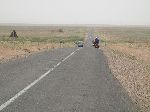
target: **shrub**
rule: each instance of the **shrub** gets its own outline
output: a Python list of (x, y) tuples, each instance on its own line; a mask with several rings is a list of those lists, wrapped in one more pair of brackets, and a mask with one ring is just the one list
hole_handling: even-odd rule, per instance
[(59, 29), (59, 32), (63, 32), (63, 29)]

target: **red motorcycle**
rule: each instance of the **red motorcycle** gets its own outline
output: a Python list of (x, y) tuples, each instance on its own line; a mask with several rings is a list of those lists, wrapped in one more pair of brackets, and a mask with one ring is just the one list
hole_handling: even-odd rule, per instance
[(98, 44), (94, 41), (93, 40), (93, 45), (95, 48), (99, 48), (99, 44)]

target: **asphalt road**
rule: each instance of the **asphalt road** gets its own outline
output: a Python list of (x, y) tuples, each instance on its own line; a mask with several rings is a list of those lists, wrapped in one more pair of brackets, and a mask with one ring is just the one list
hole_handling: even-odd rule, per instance
[[(135, 107), (127, 94), (118, 81), (114, 78), (109, 69), (107, 63), (106, 59), (101, 50), (91, 47), (89, 42), (87, 45), (79, 50), (74, 51), (79, 48), (69, 48), (59, 49), (52, 51), (48, 51), (30, 55), (28, 58), (24, 58), (17, 60), (11, 61), (4, 64), (0, 64), (0, 106), (1, 104), (0, 110), (3, 112), (134, 112), (136, 111)], [(44, 74), (46, 75), (38, 80), (37, 79)], [(30, 87), (30, 86), (36, 79), (37, 81)], [(29, 88), (21, 92), (25, 88), (29, 86)]]

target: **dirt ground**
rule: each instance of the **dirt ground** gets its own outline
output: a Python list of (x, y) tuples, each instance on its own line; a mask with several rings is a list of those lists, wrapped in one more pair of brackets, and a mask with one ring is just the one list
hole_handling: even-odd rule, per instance
[[(0, 26), (0, 62), (5, 62), (13, 58), (18, 58), (23, 56), (27, 56), (35, 52), (40, 52), (44, 50), (54, 49), (62, 47), (74, 47), (76, 41), (83, 40), (86, 30), (86, 28), (78, 27), (57, 26)], [(12, 38), (9, 37), (12, 30), (16, 30), (18, 37), (19, 38), (16, 38), (14, 43), (13, 44)]]
[(141, 112), (150, 112), (150, 55), (149, 48), (141, 48), (137, 49), (137, 48), (133, 46), (117, 45), (109, 45), (105, 47), (102, 47), (102, 49), (104, 53), (107, 57), (110, 69), (111, 69), (113, 75), (119, 80), (122, 85), (126, 90), (133, 101), (141, 110)]
[(140, 112), (150, 112), (150, 27), (105, 27), (101, 28), (97, 28), (96, 30), (96, 34), (101, 36), (102, 41), (101, 48), (106, 56), (108, 60), (109, 66), (113, 75), (115, 76), (125, 89), (135, 104), (140, 108)]
[(75, 46), (74, 43), (66, 43), (61, 45), (58, 43), (48, 43), (48, 44), (32, 45), (33, 46), (29, 45), (31, 46), (26, 46), (19, 48), (15, 47), (17, 48), (12, 48), (8, 47), (0, 46), (0, 63), (3, 63), (9, 61), (11, 59), (15, 59), (23, 57), (26, 57), (32, 53), (39, 52), (46, 50), (53, 50), (59, 48), (69, 47), (73, 47)]

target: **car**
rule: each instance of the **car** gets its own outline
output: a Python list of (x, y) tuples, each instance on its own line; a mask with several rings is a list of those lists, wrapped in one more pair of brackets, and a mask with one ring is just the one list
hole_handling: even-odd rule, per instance
[(83, 41), (78, 41), (77, 44), (78, 47), (83, 47), (84, 43)]

